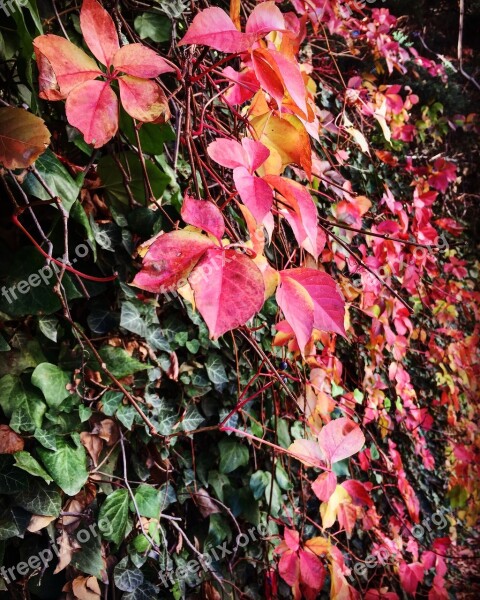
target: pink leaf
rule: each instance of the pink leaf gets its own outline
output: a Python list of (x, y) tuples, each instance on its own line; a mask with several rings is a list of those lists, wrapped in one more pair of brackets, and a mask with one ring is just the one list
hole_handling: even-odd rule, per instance
[(208, 326), (210, 334), (215, 339), (232, 329), (243, 325), (261, 309), (264, 301), (264, 283), (262, 274), (253, 261), (245, 255), (231, 250), (226, 250), (216, 247), (208, 249), (202, 259), (195, 268), (189, 278), (189, 282), (193, 289), (196, 303), (199, 311)]
[(316, 591), (320, 591), (323, 587), (326, 575), (325, 568), (319, 558), (311, 551), (300, 549), (299, 553), (300, 571), (300, 580), (306, 585)]
[(305, 465), (307, 466), (325, 468), (325, 457), (317, 441), (302, 439), (297, 439), (288, 447), (288, 452)]
[(328, 274), (309, 268), (298, 268), (280, 271), (281, 284), (277, 289), (277, 301), (284, 314), (286, 319), (294, 331), (302, 353), (311, 336), (313, 328), (325, 331), (332, 331), (345, 336), (343, 324), (344, 316), (344, 302), (338, 291), (335, 282)]
[(312, 490), (319, 499), (324, 502), (328, 502), (331, 496), (334, 492), (336, 488), (337, 483), (337, 479), (336, 474), (330, 471), (326, 472), (320, 474), (316, 480), (312, 484)]
[(270, 150), (261, 142), (252, 140), (248, 138), (242, 138), (241, 142), (247, 156), (248, 168), (251, 173), (255, 171), (267, 160), (270, 155)]
[(270, 150), (262, 143), (248, 138), (243, 138), (241, 144), (238, 141), (221, 138), (209, 144), (207, 151), (210, 157), (219, 164), (227, 168), (246, 167), (251, 174), (266, 161), (270, 154)]
[(261, 37), (273, 31), (280, 31), (285, 30), (285, 23), (283, 15), (273, 1), (267, 1), (257, 5), (252, 12), (249, 17), (246, 24), (246, 33)]
[(278, 191), (284, 197), (284, 202), (280, 209), (281, 212), (290, 225), (299, 244), (305, 247), (313, 255), (315, 259), (318, 258), (319, 251), (317, 247), (318, 231), (317, 218), (317, 209), (309, 193), (304, 186), (295, 181), (282, 177), (274, 175), (268, 175), (263, 178)]
[(49, 34), (40, 36), (34, 39), (33, 44), (39, 71), (39, 77), (40, 97), (51, 100), (56, 100), (65, 98), (75, 86), (90, 80), (94, 79), (102, 74), (94, 60), (88, 56), (85, 52), (64, 38)]
[(295, 552), (299, 549), (300, 541), (299, 532), (291, 529), (285, 528), (284, 531), (284, 540), (289, 549)]
[(342, 417), (329, 422), (321, 430), (318, 439), (321, 448), (329, 461), (333, 463), (349, 457), (360, 451), (365, 442), (365, 438), (360, 428), (356, 423), (345, 417)]
[(281, 556), (278, 567), (280, 575), (288, 585), (293, 586), (298, 583), (299, 575), (299, 559), (297, 554), (291, 551), (287, 551)]
[(113, 57), (113, 65), (116, 69), (134, 77), (145, 78), (153, 78), (167, 72), (172, 72), (176, 70), (154, 51), (139, 43), (134, 43), (122, 47), (117, 51)]
[(196, 15), (186, 34), (177, 45), (194, 44), (205, 45), (222, 52), (231, 53), (236, 53), (245, 52), (252, 44), (255, 40), (254, 36), (249, 35), (239, 32), (230, 18), (222, 9), (216, 7), (212, 7), (204, 10)]
[(195, 232), (179, 230), (170, 232), (159, 237), (152, 242), (144, 258), (141, 271), (135, 277), (132, 285), (154, 293), (160, 293), (176, 288), (180, 280), (187, 277), (206, 251), (208, 249), (214, 246), (213, 242), (205, 236)]
[(169, 115), (168, 101), (161, 87), (155, 81), (129, 76), (123, 76), (118, 78), (121, 102), (126, 112), (135, 119), (142, 122), (150, 122), (155, 121), (163, 115)]
[(91, 144), (96, 148), (103, 146), (116, 134), (118, 127), (118, 99), (107, 81), (88, 81), (75, 87), (68, 96), (66, 103), (66, 115), (70, 124), (80, 130), (83, 135), (87, 144)]
[(302, 285), (292, 278), (281, 275), (281, 283), (278, 287), (276, 293), (276, 299), (279, 306), (284, 314), (287, 321), (294, 331), (299, 347), (303, 354), (305, 347), (309, 341), (312, 334), (314, 322), (314, 303), (311, 297)]
[(273, 194), (272, 190), (266, 182), (261, 178), (250, 174), (246, 168), (242, 167), (236, 167), (233, 172), (233, 178), (238, 192), (242, 201), (250, 211), (258, 224), (260, 224), (271, 210), (273, 201)]
[(302, 113), (305, 119), (307, 116), (307, 93), (304, 80), (298, 64), (293, 60), (289, 59), (279, 52), (270, 49), (269, 52), (275, 62), (283, 80), (285, 87), (294, 103), (295, 103)]
[(100, 4), (97, 0), (83, 0), (82, 7), (80, 13), (80, 25), (85, 41), (95, 58), (104, 65), (109, 66), (115, 53), (120, 48), (117, 32), (113, 21), (110, 15)]
[(240, 166), (246, 167), (248, 164), (248, 159), (244, 148), (238, 141), (221, 138), (216, 140), (208, 145), (207, 150), (210, 158), (222, 166), (233, 169)]
[(221, 212), (217, 206), (210, 201), (198, 200), (186, 194), (183, 203), (181, 210), (181, 215), (184, 221), (189, 224), (199, 228), (215, 236), (220, 242), (225, 230), (223, 217)]
[(298, 268), (296, 269), (291, 269), (281, 272), (281, 277), (287, 277), (292, 278), (303, 286), (311, 297), (314, 303), (314, 328), (324, 331), (331, 331), (339, 334), (345, 336), (344, 323), (344, 301), (333, 278), (329, 275), (323, 272), (314, 269), (306, 268)]
[(223, 71), (224, 76), (233, 83), (226, 90), (223, 96), (226, 102), (232, 105), (238, 105), (250, 100), (259, 89), (260, 85), (252, 69), (246, 69), (240, 72), (235, 71), (232, 67), (226, 67)]

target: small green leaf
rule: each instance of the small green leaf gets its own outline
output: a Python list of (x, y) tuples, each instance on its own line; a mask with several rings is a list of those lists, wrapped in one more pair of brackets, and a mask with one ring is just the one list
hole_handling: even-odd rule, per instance
[(114, 579), (116, 587), (122, 591), (128, 592), (132, 592), (143, 583), (144, 578), (142, 573), (137, 567), (128, 567), (129, 558), (125, 557), (114, 567)]
[(248, 464), (249, 456), (249, 452), (247, 447), (231, 439), (224, 439), (219, 442), (220, 460), (219, 469), (221, 473), (229, 473), (241, 466)]
[[(45, 153), (37, 159), (34, 165), (53, 194), (61, 199), (63, 207), (69, 212), (73, 204), (77, 199), (81, 186), (76, 182), (72, 178), (66, 169), (51, 150), (47, 149)], [(22, 186), (25, 191), (31, 195), (42, 200), (51, 200), (50, 194), (36, 178), (33, 173), (28, 173), (24, 181)]]
[(267, 486), (268, 486), (271, 480), (271, 473), (259, 470), (253, 474), (250, 479), (250, 488), (256, 500), (260, 499), (263, 495)]
[(219, 355), (214, 353), (210, 353), (207, 358), (205, 365), (209, 379), (215, 385), (220, 385), (224, 383), (228, 382), (228, 379), (222, 359)]
[(109, 522), (109, 530), (102, 532), (102, 537), (106, 540), (111, 541), (118, 545), (123, 541), (125, 534), (128, 522), (129, 492), (125, 489), (119, 489), (110, 494), (100, 508), (99, 517), (99, 522), (103, 520)]
[[(121, 348), (107, 345), (102, 347), (99, 351), (100, 356), (105, 363), (109, 371), (117, 378), (122, 378), (133, 374), (137, 372), (152, 368), (152, 366), (141, 362), (129, 355), (126, 351)], [(91, 362), (96, 365), (97, 370), (99, 370), (99, 364), (95, 361)]]
[(135, 18), (134, 25), (135, 29), (142, 40), (148, 38), (157, 43), (160, 43), (169, 41), (171, 37), (172, 27), (170, 20), (166, 16), (152, 13), (145, 13)]
[(49, 407), (57, 408), (61, 405), (63, 400), (70, 396), (70, 392), (65, 388), (71, 381), (71, 376), (55, 365), (48, 363), (42, 363), (36, 367), (32, 375), (31, 380), (32, 384), (41, 389)]
[(14, 453), (15, 462), (15, 466), (35, 476), (41, 477), (45, 481), (49, 483), (53, 480), (49, 475), (42, 467), (34, 457), (32, 457), (30, 453), (26, 451), (21, 451)]

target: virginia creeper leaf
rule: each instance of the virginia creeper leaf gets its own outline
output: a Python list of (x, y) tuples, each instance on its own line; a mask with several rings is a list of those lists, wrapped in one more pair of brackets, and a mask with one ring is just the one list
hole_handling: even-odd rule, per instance
[(168, 119), (169, 114), (168, 101), (161, 87), (154, 81), (131, 76), (123, 76), (118, 79), (121, 102), (126, 112), (132, 117), (142, 122), (150, 122), (155, 121), (163, 115), (168, 115), (164, 120)]
[(83, 0), (82, 7), (80, 13), (80, 26), (87, 45), (97, 60), (104, 65), (110, 66), (115, 53), (120, 47), (117, 33), (114, 22), (110, 15), (101, 5), (97, 0)]
[(118, 99), (107, 81), (87, 81), (74, 89), (69, 95), (66, 102), (66, 113), (68, 121), (74, 126), (81, 131), (87, 144), (91, 144), (96, 148), (103, 146), (116, 134), (118, 127)]
[(198, 200), (186, 194), (182, 205), (181, 214), (184, 221), (189, 224), (199, 228), (215, 236), (220, 241), (224, 234), (225, 228), (222, 214), (218, 207), (210, 201)]
[(223, 10), (217, 7), (212, 7), (204, 10), (195, 16), (186, 34), (177, 45), (194, 44), (200, 44), (208, 46), (222, 52), (231, 53), (237, 53), (246, 51), (255, 40), (255, 36), (249, 35), (239, 32), (230, 18)]
[(360, 451), (365, 442), (365, 438), (359, 426), (353, 421), (345, 417), (342, 417), (331, 421), (322, 428), (319, 434), (318, 439), (320, 447), (330, 463), (333, 463), (349, 457)]
[(136, 43), (126, 45), (119, 49), (115, 54), (113, 58), (113, 66), (118, 70), (135, 77), (148, 79), (156, 77), (167, 72), (173, 72), (176, 70), (154, 51), (140, 43)]
[[(256, 313), (261, 309), (264, 299), (264, 284), (261, 272), (250, 258), (233, 250), (225, 250), (214, 247), (208, 249), (201, 260), (193, 271), (189, 281), (193, 289), (197, 306), (208, 327), (212, 338), (217, 338), (230, 330), (245, 324)], [(199, 270), (204, 273), (208, 280), (207, 286), (197, 275)]]
[(158, 237), (149, 247), (144, 259), (142, 269), (136, 276), (132, 285), (151, 292), (158, 293), (169, 288), (176, 287), (180, 279), (187, 277), (206, 251), (208, 249), (214, 247), (214, 243), (207, 237), (198, 233), (189, 231), (173, 231)]
[(40, 97), (51, 100), (65, 99), (72, 89), (76, 86), (87, 81), (94, 79), (102, 74), (95, 61), (82, 50), (67, 40), (59, 36), (49, 34), (36, 37), (33, 44), (39, 70)]

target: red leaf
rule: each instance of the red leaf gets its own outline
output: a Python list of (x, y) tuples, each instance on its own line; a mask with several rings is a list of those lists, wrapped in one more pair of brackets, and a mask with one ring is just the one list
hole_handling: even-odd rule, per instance
[(319, 558), (311, 552), (306, 550), (300, 549), (299, 551), (300, 573), (300, 581), (317, 592), (321, 590), (324, 584), (326, 573), (325, 568)]
[(177, 287), (179, 281), (186, 278), (201, 258), (207, 249), (214, 247), (214, 243), (209, 238), (196, 232), (179, 230), (167, 233), (154, 240), (149, 247), (143, 261), (142, 269), (134, 278), (132, 285), (154, 293), (161, 293)]
[(69, 123), (81, 131), (87, 144), (92, 144), (96, 148), (103, 146), (116, 134), (118, 127), (118, 100), (109, 83), (104, 81), (88, 81), (75, 87), (68, 96), (66, 103), (66, 113)]
[(322, 428), (318, 437), (320, 447), (326, 456), (329, 462), (333, 463), (349, 457), (360, 451), (365, 442), (365, 438), (360, 428), (356, 423), (345, 417), (342, 417), (329, 422)]
[(75, 86), (90, 80), (94, 79), (102, 74), (94, 60), (87, 55), (84, 51), (65, 39), (55, 35), (48, 34), (34, 38), (33, 45), (39, 71), (39, 94), (41, 98), (52, 100), (64, 99)]
[(143, 122), (154, 122), (162, 116), (166, 116), (165, 120), (167, 120), (169, 115), (168, 101), (161, 87), (155, 81), (129, 76), (123, 76), (118, 79), (119, 85), (121, 103), (127, 113), (136, 120)]
[(230, 18), (222, 9), (216, 7), (212, 7), (204, 10), (196, 15), (186, 34), (177, 45), (194, 44), (205, 45), (222, 52), (231, 53), (237, 53), (246, 51), (252, 44), (255, 40), (254, 36), (239, 32)]
[(80, 13), (80, 25), (85, 41), (95, 58), (104, 65), (110, 66), (112, 60), (115, 53), (120, 48), (117, 32), (113, 21), (109, 13), (95, 0), (83, 0), (82, 7)]
[(404, 591), (410, 594), (415, 595), (419, 583), (423, 580), (424, 574), (424, 569), (420, 562), (408, 564), (405, 562), (401, 562), (399, 568), (400, 582)]
[(300, 572), (299, 569), (299, 559), (297, 554), (291, 551), (287, 551), (281, 556), (278, 567), (279, 573), (280, 575), (288, 585), (293, 586), (298, 582)]
[(319, 500), (327, 503), (336, 488), (337, 482), (337, 478), (335, 473), (326, 471), (318, 476), (318, 478), (312, 484), (312, 490)]
[(248, 159), (244, 148), (238, 141), (225, 139), (221, 138), (216, 140), (208, 145), (207, 150), (210, 158), (222, 166), (233, 169), (240, 166), (246, 167), (248, 164)]
[(241, 72), (237, 72), (231, 67), (226, 67), (222, 73), (227, 79), (234, 83), (227, 88), (223, 96), (227, 103), (234, 105), (242, 104), (252, 98), (254, 94), (258, 91), (260, 85), (252, 69), (246, 69)]
[(273, 1), (267, 1), (257, 5), (252, 12), (249, 17), (246, 24), (246, 33), (251, 34), (257, 37), (261, 37), (273, 31), (281, 31), (286, 29), (284, 17), (280, 10)]
[(118, 70), (135, 77), (148, 79), (156, 77), (163, 73), (176, 71), (175, 69), (154, 51), (140, 43), (135, 43), (121, 47), (115, 54), (113, 58), (113, 66)]
[(250, 174), (246, 168), (242, 167), (236, 167), (233, 172), (233, 178), (238, 192), (243, 202), (250, 211), (258, 224), (260, 224), (271, 210), (273, 201), (273, 192), (269, 185), (261, 178)]
[(189, 224), (199, 228), (215, 236), (220, 242), (225, 230), (223, 217), (221, 212), (216, 205), (209, 201), (195, 199), (186, 193), (181, 210), (181, 215), (184, 221)]
[[(264, 283), (262, 274), (253, 261), (245, 255), (231, 250), (225, 250), (216, 247), (208, 249), (202, 259), (195, 268), (189, 278), (189, 282), (193, 289), (196, 303), (199, 311), (208, 326), (211, 337), (216, 339), (228, 331), (244, 324), (261, 309), (264, 301)], [(203, 281), (204, 277), (208, 284)]]
[(252, 62), (256, 76), (262, 87), (276, 102), (280, 110), (285, 94), (285, 88), (282, 76), (275, 61), (269, 51), (264, 48), (259, 48), (252, 51)]
[(300, 539), (299, 532), (291, 529), (285, 528), (284, 531), (284, 540), (289, 549), (295, 552), (299, 549)]
[(276, 293), (276, 299), (279, 306), (283, 312), (287, 321), (294, 331), (299, 347), (302, 353), (310, 339), (313, 330), (314, 320), (314, 301), (302, 285), (292, 278), (284, 276), (280, 273), (281, 279), (281, 283), (278, 287)]
[(245, 151), (247, 158), (247, 165), (246, 165), (251, 173), (255, 172), (268, 158), (270, 154), (270, 150), (263, 144), (261, 142), (252, 140), (248, 138), (242, 138), (242, 145)]
[(219, 139), (209, 144), (207, 151), (210, 157), (219, 164), (227, 168), (245, 167), (251, 174), (255, 171), (266, 161), (270, 154), (270, 150), (262, 143), (248, 138), (243, 138), (241, 144), (237, 140)]

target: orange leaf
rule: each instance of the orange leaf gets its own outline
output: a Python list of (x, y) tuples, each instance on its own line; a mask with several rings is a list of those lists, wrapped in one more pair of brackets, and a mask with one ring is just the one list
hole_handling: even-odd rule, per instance
[(168, 101), (162, 89), (155, 81), (129, 76), (123, 76), (118, 79), (121, 102), (126, 112), (131, 116), (141, 122), (150, 122), (155, 121), (163, 115), (169, 114)]
[(46, 149), (50, 141), (50, 134), (42, 119), (20, 108), (14, 108), (6, 107), (0, 109), (0, 162), (6, 168), (10, 169), (25, 168), (31, 165)]

